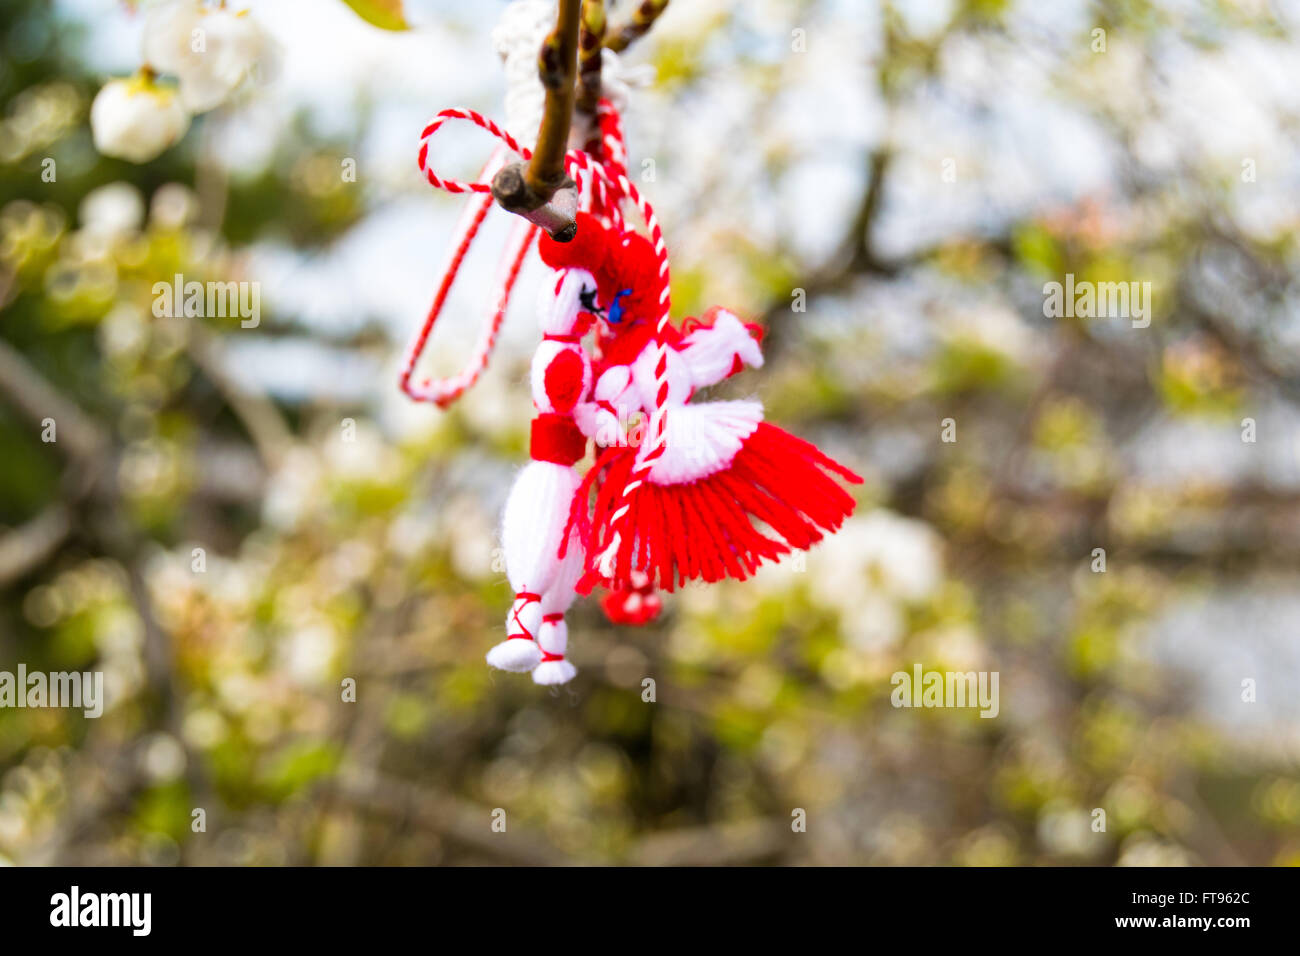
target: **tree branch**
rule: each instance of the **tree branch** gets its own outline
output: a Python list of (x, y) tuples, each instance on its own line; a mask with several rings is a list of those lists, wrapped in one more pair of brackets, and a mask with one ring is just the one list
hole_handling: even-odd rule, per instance
[(645, 34), (668, 6), (668, 0), (644, 0), (638, 6), (629, 22), (625, 24), (614, 34), (606, 38), (605, 46), (616, 52), (622, 52), (633, 42)]
[(788, 822), (778, 819), (759, 818), (699, 827), (685, 828), (649, 834), (638, 841), (629, 849), (628, 862), (640, 866), (720, 866), (749, 864), (778, 857), (790, 846), (790, 828)]
[(533, 154), (527, 166), (525, 182), (529, 189), (544, 201), (548, 201), (567, 179), (564, 167), (575, 96), (574, 83), (575, 79), (580, 15), (580, 0), (560, 0), (556, 26), (543, 43), (539, 56), (539, 76), (546, 91), (544, 114)]
[(84, 463), (98, 459), (110, 443), (100, 426), (73, 403), (65, 398), (31, 366), (23, 355), (0, 339), (0, 394), (39, 427), (46, 418), (52, 419), (57, 427), (55, 447), (66, 450), (72, 458)]
[(0, 537), (0, 588), (4, 588), (44, 562), (54, 554), (71, 533), (73, 528), (72, 515), (69, 508), (59, 502), (52, 505), (31, 520)]
[(330, 792), (341, 803), (358, 811), (400, 819), (492, 856), (531, 866), (572, 865), (574, 860), (539, 834), (513, 826), (505, 833), (493, 832), (491, 809), (471, 803), (454, 794), (360, 768), (344, 767), (329, 786)]
[(583, 0), (578, 52), (578, 90), (576, 108), (586, 114), (594, 116), (601, 94), (601, 72), (603, 43), (606, 29), (606, 19), (603, 0)]

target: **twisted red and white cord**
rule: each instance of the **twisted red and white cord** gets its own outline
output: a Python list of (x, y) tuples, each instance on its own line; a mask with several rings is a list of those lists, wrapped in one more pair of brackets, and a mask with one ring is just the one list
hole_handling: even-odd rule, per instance
[[(627, 177), (626, 172), (619, 172), (611, 187), (614, 192), (635, 204), (647, 226), (658, 264), (659, 294), (659, 313), (656, 320), (655, 335), (658, 351), (655, 367), (655, 399), (645, 441), (639, 451), (637, 464), (622, 489), (619, 505), (610, 517), (610, 537), (593, 563), (601, 578), (612, 588), (626, 584), (632, 569), (618, 567), (618, 557), (634, 495), (647, 479), (656, 462), (666, 451), (666, 421), (668, 392), (667, 367), (668, 342), (666, 334), (671, 312), (669, 262), (660, 224), (650, 203)], [(603, 166), (590, 164), (598, 178), (606, 178), (608, 174)], [(593, 583), (588, 575), (579, 586), (588, 591)], [(576, 163), (580, 166), (588, 164), (585, 153), (579, 153)]]
[[(493, 312), (485, 324), (470, 360), (460, 372), (450, 377), (412, 382), (414, 370), (450, 292), (460, 268), (494, 200), (490, 193), (472, 187), (479, 183), (466, 184), (451, 181), (440, 186), (454, 192), (479, 192), (461, 214), (450, 255), (432, 305), (421, 328), (407, 353), (400, 379), (400, 386), (405, 394), (417, 401), (429, 401), (445, 408), (475, 383), (487, 366), (507, 310), (514, 285), (536, 232), (536, 227), (520, 222), (508, 240), (501, 259), (497, 284), (499, 291)], [(487, 182), (504, 163), (507, 147), (498, 145), (481, 171), (479, 179)]]
[(613, 179), (626, 174), (626, 149), (621, 126), (621, 119), (617, 111), (608, 100), (600, 100), (597, 113), (600, 135), (601, 162), (606, 175), (593, 177), (591, 188), (592, 194), (589, 198), (590, 211), (601, 217), (604, 222), (620, 232), (625, 229), (620, 203), (611, 196), (608, 183)]

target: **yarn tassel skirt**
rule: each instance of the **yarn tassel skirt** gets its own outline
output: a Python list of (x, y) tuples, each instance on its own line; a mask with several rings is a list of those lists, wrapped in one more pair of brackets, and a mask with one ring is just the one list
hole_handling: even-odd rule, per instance
[[(856, 502), (837, 482), (862, 483), (860, 477), (804, 440), (766, 422), (760, 422), (726, 468), (692, 481), (668, 485), (646, 482), (632, 493), (611, 581), (626, 584), (634, 570), (643, 572), (658, 589), (669, 591), (690, 580), (716, 581), (729, 577), (743, 580), (753, 574), (762, 562), (776, 559), (794, 549), (805, 550), (836, 529), (851, 513)], [(608, 529), (610, 518), (622, 502), (622, 491), (635, 464), (635, 448), (606, 451), (579, 489), (574, 511), (584, 511), (593, 484), (597, 492), (589, 529)], [(591, 541), (586, 554), (599, 555), (608, 541)], [(588, 592), (597, 575), (593, 565), (579, 590)]]

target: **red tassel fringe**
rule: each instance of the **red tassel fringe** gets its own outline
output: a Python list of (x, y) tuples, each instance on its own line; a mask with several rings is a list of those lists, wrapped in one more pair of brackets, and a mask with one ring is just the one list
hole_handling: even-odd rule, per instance
[[(863, 480), (809, 443), (763, 421), (745, 443), (730, 468), (693, 482), (674, 485), (644, 484), (633, 493), (626, 526), (632, 532), (621, 544), (612, 581), (602, 582), (593, 566), (579, 583), (579, 592), (588, 593), (597, 582), (625, 590), (634, 569), (644, 571), (658, 588), (669, 591), (691, 579), (715, 582), (729, 576), (744, 581), (766, 560), (774, 560), (794, 549), (806, 549), (840, 526), (856, 504), (831, 475), (856, 484)], [(620, 449), (617, 457), (604, 456), (600, 464), (609, 466), (598, 488), (592, 528), (608, 529), (608, 520), (621, 501), (621, 491), (634, 464), (635, 449)], [(593, 562), (608, 541), (593, 538), (587, 551)], [(752, 523), (755, 518), (765, 522), (779, 538), (761, 533)], [(585, 507), (586, 491), (580, 491), (582, 499), (577, 508)]]

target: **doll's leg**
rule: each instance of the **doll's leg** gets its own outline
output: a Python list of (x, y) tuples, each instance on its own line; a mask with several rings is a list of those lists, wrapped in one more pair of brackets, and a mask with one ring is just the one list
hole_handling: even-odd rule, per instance
[(580, 480), (573, 467), (534, 460), (520, 472), (507, 500), (502, 534), (507, 575), (516, 596), (506, 619), (507, 639), (493, 647), (487, 654), (488, 664), (505, 670), (520, 672), (533, 670), (543, 658), (543, 652), (536, 642), (543, 628), (544, 598), (552, 589), (561, 568), (558, 550), (568, 519), (571, 502)]
[(540, 598), (541, 622), (537, 641), (541, 652), (540, 661), (532, 673), (535, 683), (546, 685), (566, 683), (576, 675), (576, 667), (565, 659), (567, 647), (567, 624), (564, 619), (565, 613), (576, 598), (575, 584), (583, 572), (585, 561), (582, 545), (575, 531), (571, 536), (566, 556), (553, 583)]
[(506, 671), (523, 672), (532, 670), (541, 659), (541, 652), (536, 642), (541, 620), (539, 604), (541, 597), (534, 592), (518, 591), (506, 621), (507, 639), (491, 648), (486, 655), (487, 664)]

